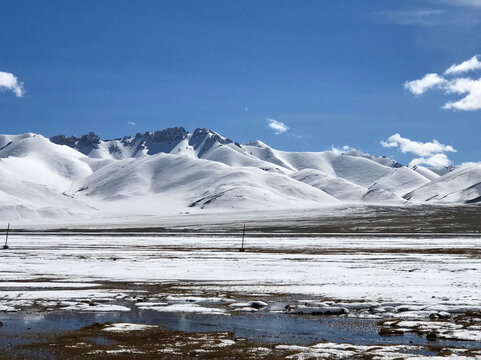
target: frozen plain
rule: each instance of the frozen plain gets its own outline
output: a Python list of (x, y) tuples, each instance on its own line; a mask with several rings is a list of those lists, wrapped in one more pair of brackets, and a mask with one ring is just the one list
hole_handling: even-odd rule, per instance
[[(176, 236), (147, 234), (138, 236), (106, 235), (59, 235), (16, 236), (11, 251), (3, 252), (0, 268), (4, 288), (23, 286), (19, 292), (26, 294), (26, 287), (52, 287), (51, 283), (20, 283), (16, 281), (38, 279), (73, 283), (74, 287), (85, 287), (84, 282), (154, 282), (177, 281), (197, 283), (191, 286), (250, 293), (286, 293), (312, 295), (335, 299), (375, 301), (404, 301), (425, 304), (445, 303), (460, 306), (481, 306), (481, 259), (472, 255), (478, 253), (481, 243), (478, 237), (399, 237), (341, 236), (309, 237), (293, 236), (248, 238), (246, 242), (247, 252), (239, 253), (240, 240), (238, 236)], [(0, 291), (0, 297), (16, 294), (16, 290)]]
[[(416, 334), (422, 337), (435, 333), (439, 340), (462, 341), (448, 351), (452, 358), (461, 358), (470, 347), (481, 347), (481, 261), (480, 250), (481, 238), (475, 226), (470, 233), (459, 234), (453, 226), (453, 233), (405, 233), (399, 229), (415, 227), (416, 214), (404, 219), (402, 224), (394, 228), (383, 225), (377, 228), (372, 223), (372, 217), (366, 209), (359, 220), (354, 221), (356, 210), (347, 209), (332, 211), (338, 214), (335, 223), (349, 224), (351, 230), (365, 227), (366, 221), (376, 233), (322, 234), (327, 218), (315, 219), (308, 213), (279, 213), (263, 219), (255, 214), (219, 215), (200, 218), (195, 216), (176, 217), (176, 221), (158, 218), (136, 229), (128, 222), (112, 227), (112, 223), (51, 225), (38, 230), (35, 225), (24, 226), (23, 230), (15, 232), (11, 239), (11, 250), (2, 252), (0, 300), (0, 308), (13, 314), (37, 311), (41, 314), (55, 311), (129, 313), (133, 309), (168, 313), (234, 316), (245, 313), (281, 313), (292, 317), (333, 316), (380, 321), (385, 332), (395, 334)], [(353, 358), (352, 345), (330, 342), (311, 346), (277, 345), (270, 352), (296, 358)], [(415, 359), (426, 355), (424, 345), (407, 345), (401, 341), (397, 348), (389, 344), (374, 350), (363, 344), (355, 344), (356, 357), (378, 351), (374, 358), (395, 358), (408, 351)], [(239, 252), (240, 238), (239, 225), (247, 221), (251, 225), (246, 238), (246, 253)], [(477, 350), (469, 350), (470, 359), (481, 356)], [(287, 221), (292, 215), (304, 225)], [(392, 215), (385, 211), (388, 218), (394, 221)]]

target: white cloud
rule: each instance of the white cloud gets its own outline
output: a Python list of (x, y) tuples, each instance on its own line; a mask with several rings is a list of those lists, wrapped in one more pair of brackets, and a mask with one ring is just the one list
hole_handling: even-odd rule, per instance
[(458, 110), (471, 111), (481, 109), (481, 78), (475, 80), (468, 78), (459, 78), (453, 80), (448, 83), (445, 89), (446, 93), (467, 94), (467, 95), (459, 100), (455, 101), (450, 101), (446, 103), (443, 107), (445, 109), (454, 109)]
[[(449, 101), (442, 106), (443, 109), (452, 109), (457, 110), (472, 111), (481, 109), (481, 78), (477, 79), (473, 79), (469, 77), (456, 77), (447, 79), (435, 73), (429, 73), (419, 80), (409, 81), (404, 84), (405, 88), (409, 90), (412, 94), (418, 95), (422, 94), (428, 90), (435, 89), (439, 89), (448, 94), (466, 95), (457, 101)], [(444, 73), (446, 75), (452, 75), (470, 71), (481, 70), (481, 57), (477, 55), (472, 58), (459, 64), (455, 64), (449, 67)]]
[(448, 157), (444, 154), (437, 154), (430, 157), (424, 158), (417, 158), (412, 160), (409, 164), (409, 166), (425, 165), (439, 167), (443, 167), (451, 165), (451, 162)]
[(23, 83), (18, 82), (18, 79), (11, 73), (4, 72), (0, 71), (0, 90), (6, 90), (14, 92), (17, 97), (22, 97), (24, 92), (23, 89)]
[(332, 145), (331, 151), (338, 155), (349, 152), (350, 151), (355, 151), (356, 149), (351, 147), (347, 145), (345, 145), (341, 148), (340, 149), (335, 147), (336, 146)]
[(463, 62), (459, 64), (454, 64), (449, 67), (444, 73), (445, 75), (449, 75), (467, 72), (481, 69), (481, 60), (480, 62), (481, 56), (479, 55), (475, 55), (470, 59)]
[(404, 138), (398, 133), (391, 136), (385, 141), (381, 141), (381, 145), (384, 147), (397, 147), (401, 152), (405, 153), (409, 152), (421, 156), (431, 156), (438, 153), (449, 152), (457, 152), (452, 146), (439, 143), (435, 138), (432, 142), (428, 142), (424, 143), (418, 141), (414, 141), (407, 138)]
[(277, 135), (282, 134), (288, 131), (289, 129), (289, 127), (285, 124), (282, 122), (278, 121), (274, 119), (269, 118), (267, 119), (269, 128), (273, 129), (275, 134)]
[(135, 122), (129, 121), (128, 120), (127, 125), (132, 126), (136, 126), (137, 124)]
[(447, 81), (436, 73), (430, 73), (425, 75), (422, 79), (405, 82), (404, 86), (412, 93), (416, 95), (422, 94), (428, 90), (437, 87), (446, 82)]
[(424, 164), (432, 166), (447, 166), (452, 163), (444, 153), (447, 152), (456, 152), (458, 151), (449, 145), (445, 145), (434, 139), (430, 142), (425, 143), (404, 138), (398, 133), (391, 136), (385, 141), (380, 142), (383, 147), (394, 147), (399, 149), (403, 153), (411, 153), (420, 157), (412, 160), (409, 165), (417, 165)]

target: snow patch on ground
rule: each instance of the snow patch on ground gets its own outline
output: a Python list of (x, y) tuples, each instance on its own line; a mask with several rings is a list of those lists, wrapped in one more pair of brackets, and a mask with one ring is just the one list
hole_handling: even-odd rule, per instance
[(465, 356), (456, 354), (451, 354), (447, 357), (441, 356), (423, 355), (425, 348), (418, 346), (392, 345), (376, 346), (361, 346), (349, 344), (325, 342), (311, 346), (280, 345), (276, 346), (277, 350), (289, 351), (295, 353), (286, 357), (288, 359), (344, 359), (367, 358), (375, 360), (394, 359), (431, 359), (440, 360), (451, 359), (464, 360), (481, 359), (481, 353), (473, 354), (469, 356)]
[(175, 312), (194, 313), (217, 314), (226, 314), (225, 310), (217, 308), (201, 306), (193, 303), (178, 303), (180, 304), (175, 304), (164, 306), (139, 306), (139, 309), (150, 310), (155, 310), (161, 312)]
[(140, 331), (159, 327), (155, 325), (138, 324), (130, 323), (114, 323), (107, 326), (102, 329), (103, 331), (114, 332), (121, 332), (136, 331)]
[(70, 311), (96, 312), (126, 312), (131, 311), (130, 308), (123, 306), (119, 305), (107, 304), (96, 304), (76, 303), (78, 304), (68, 306), (61, 309), (63, 310)]

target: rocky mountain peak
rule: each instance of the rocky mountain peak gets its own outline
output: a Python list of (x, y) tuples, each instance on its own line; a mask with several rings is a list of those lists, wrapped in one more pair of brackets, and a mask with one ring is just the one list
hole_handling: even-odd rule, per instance
[(72, 136), (68, 137), (64, 135), (56, 135), (50, 138), (50, 141), (56, 144), (61, 145), (66, 145), (70, 147), (74, 148), (82, 152), (82, 149), (97, 149), (100, 143), (100, 137), (93, 132), (89, 132), (88, 134), (83, 135), (79, 137)]

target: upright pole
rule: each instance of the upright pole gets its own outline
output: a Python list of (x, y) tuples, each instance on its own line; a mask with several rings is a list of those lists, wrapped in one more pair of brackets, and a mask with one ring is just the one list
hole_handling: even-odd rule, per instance
[(9, 249), (8, 245), (8, 241), (9, 229), (10, 224), (8, 222), (8, 225), (6, 235), (5, 243), (3, 247), (3, 249)]
[(8, 241), (9, 229), (10, 224), (8, 223), (6, 235), (6, 238), (5, 245), (8, 245)]
[(242, 243), (240, 251), (243, 252), (244, 252), (244, 247), (245, 231), (245, 225), (244, 223), (243, 230), (242, 239)]

